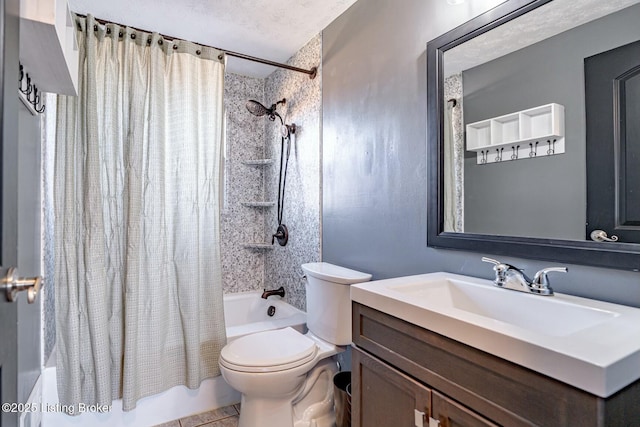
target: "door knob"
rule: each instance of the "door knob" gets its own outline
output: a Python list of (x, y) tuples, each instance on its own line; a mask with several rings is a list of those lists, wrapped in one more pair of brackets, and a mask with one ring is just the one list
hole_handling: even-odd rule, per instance
[(6, 275), (2, 280), (0, 287), (0, 289), (4, 289), (7, 301), (12, 302), (16, 300), (18, 292), (27, 290), (27, 300), (30, 304), (34, 302), (40, 289), (42, 281), (42, 278), (39, 276), (31, 278), (20, 278), (17, 269), (12, 267), (8, 271)]
[(614, 242), (618, 241), (618, 236), (613, 235), (610, 237), (608, 237), (606, 232), (602, 230), (595, 230), (591, 232), (590, 236), (593, 241), (602, 242)]

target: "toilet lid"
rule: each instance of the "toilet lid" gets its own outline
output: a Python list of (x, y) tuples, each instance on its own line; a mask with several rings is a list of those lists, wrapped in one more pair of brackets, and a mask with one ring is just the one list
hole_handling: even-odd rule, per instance
[(282, 329), (260, 332), (239, 338), (225, 346), (221, 352), (221, 363), (232, 369), (248, 372), (266, 372), (290, 369), (301, 365), (313, 359), (317, 352), (317, 347), (314, 341), (290, 327)]

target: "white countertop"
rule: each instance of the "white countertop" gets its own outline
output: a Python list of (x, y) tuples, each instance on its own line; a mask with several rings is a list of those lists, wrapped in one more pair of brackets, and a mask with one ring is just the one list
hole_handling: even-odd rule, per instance
[(362, 304), (556, 379), (601, 397), (608, 397), (640, 378), (640, 309), (631, 307), (557, 293), (553, 296), (540, 296), (498, 288), (491, 281), (447, 273), (431, 273), (362, 283), (351, 286), (351, 299)]

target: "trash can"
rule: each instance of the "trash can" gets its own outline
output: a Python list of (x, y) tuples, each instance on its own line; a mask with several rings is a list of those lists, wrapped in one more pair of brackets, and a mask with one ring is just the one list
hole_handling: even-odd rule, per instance
[(336, 427), (351, 427), (351, 371), (343, 371), (335, 374), (333, 378), (334, 388), (334, 400), (336, 420)]

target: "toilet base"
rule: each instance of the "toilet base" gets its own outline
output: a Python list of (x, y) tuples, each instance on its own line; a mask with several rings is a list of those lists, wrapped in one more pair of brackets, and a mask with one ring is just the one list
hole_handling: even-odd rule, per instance
[(239, 427), (333, 427), (335, 423), (335, 415), (333, 407), (333, 376), (337, 371), (336, 362), (329, 358), (321, 361), (310, 371), (301, 387), (292, 395), (275, 399), (242, 395)]

